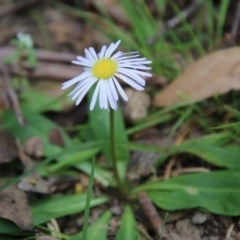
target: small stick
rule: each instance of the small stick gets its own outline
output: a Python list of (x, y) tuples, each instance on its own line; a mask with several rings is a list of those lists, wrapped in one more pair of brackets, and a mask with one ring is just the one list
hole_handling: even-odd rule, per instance
[(173, 166), (175, 162), (175, 160), (176, 159), (172, 158), (167, 165), (164, 173), (163, 179), (165, 180), (169, 178), (170, 178), (172, 171)]
[(138, 194), (138, 200), (143, 210), (143, 211), (151, 224), (154, 230), (158, 237), (159, 237), (164, 234), (163, 229), (163, 222), (158, 213), (155, 207), (145, 192), (142, 192)]
[(171, 19), (170, 19), (163, 25), (161, 30), (160, 33), (159, 33), (152, 37), (147, 40), (148, 43), (151, 44), (152, 44), (157, 41), (157, 39), (161, 36), (166, 33), (169, 28), (173, 28), (180, 24), (183, 20), (187, 18), (194, 13), (198, 6), (201, 2), (200, 0), (195, 0), (192, 4), (183, 10), (180, 14), (176, 16)]
[(237, 6), (235, 17), (232, 25), (231, 34), (232, 36), (236, 36), (237, 31), (238, 31), (240, 20), (240, 0), (239, 0)]
[(5, 4), (1, 6), (0, 11), (0, 17), (2, 17), (6, 15), (20, 10), (26, 7), (26, 6), (39, 2), (36, 0), (24, 0), (26, 1), (17, 2), (13, 4)]
[(188, 173), (199, 172), (210, 172), (210, 170), (206, 168), (200, 167), (191, 167), (187, 168), (183, 168), (173, 171), (172, 172), (172, 176), (175, 176), (180, 175), (184, 173)]
[(227, 232), (225, 238), (225, 240), (231, 239), (230, 238), (230, 237), (234, 228), (234, 224), (232, 224), (228, 227)]
[[(36, 52), (36, 57), (38, 61), (55, 62), (60, 62), (67, 63), (71, 64), (71, 61), (76, 59), (76, 55), (74, 54), (63, 52), (57, 52), (40, 49), (37, 49)], [(5, 57), (6, 57), (13, 54), (17, 50), (13, 47), (0, 47), (0, 62), (3, 62)], [(24, 52), (23, 55), (24, 57)]]
[(10, 103), (9, 104), (13, 109), (19, 123), (23, 126), (27, 123), (26, 122), (21, 110), (17, 95), (16, 94), (14, 90), (13, 90), (11, 86), (10, 81), (7, 70), (6, 70), (5, 66), (0, 63), (0, 70), (2, 71), (3, 79), (3, 92), (4, 90)]

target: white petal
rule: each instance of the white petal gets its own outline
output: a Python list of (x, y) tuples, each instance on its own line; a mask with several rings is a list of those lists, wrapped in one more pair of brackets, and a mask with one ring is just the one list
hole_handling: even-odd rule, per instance
[(118, 82), (116, 78), (113, 78), (115, 85), (116, 86), (118, 91), (122, 98), (126, 101), (128, 101), (128, 98), (126, 94), (119, 83)]
[(100, 60), (101, 57), (102, 59), (104, 55), (107, 48), (108, 47), (104, 45), (101, 50), (99, 54), (98, 55)]
[(86, 91), (88, 91), (90, 88), (95, 82), (94, 78), (93, 80), (92, 78), (89, 82), (89, 80), (84, 82), (86, 83), (82, 86), (78, 86), (78, 88), (77, 88), (71, 93), (70, 93), (72, 100), (74, 100), (80, 96), (80, 95)]
[(89, 59), (89, 61), (93, 62), (97, 61), (96, 60), (92, 55), (89, 50), (90, 49), (84, 49), (85, 54), (87, 59)]
[(82, 90), (86, 88), (85, 87), (92, 83), (93, 81), (95, 82), (98, 80), (95, 78), (89, 78), (85, 79), (79, 83), (78, 84), (75, 88), (69, 95), (72, 96), (76, 93), (74, 92), (84, 91)]
[(121, 74), (116, 74), (117, 77), (125, 82), (135, 89), (139, 91), (145, 90), (144, 89), (144, 87), (143, 87), (131, 79)]
[(75, 64), (79, 64), (75, 62), (77, 62), (77, 61), (82, 64), (83, 63), (87, 65), (93, 66), (91, 65), (94, 63), (91, 63), (93, 62), (88, 59), (81, 56), (77, 56), (77, 60), (75, 61), (71, 61), (75, 63)]
[(123, 55), (115, 59), (119, 61), (120, 61), (128, 59), (137, 59), (139, 56), (139, 54), (130, 55), (126, 54), (121, 54)]
[(106, 84), (106, 80), (101, 80), (102, 82), (101, 90), (102, 92), (103, 108), (106, 109), (108, 109), (108, 102), (107, 95), (108, 97), (107, 93)]
[(80, 103), (86, 94), (95, 82), (96, 81), (91, 81), (93, 82), (89, 83), (81, 93), (77, 99), (76, 104), (77, 105)]
[(99, 86), (100, 84), (99, 89), (100, 87), (99, 92), (99, 105), (102, 110), (104, 103), (103, 86), (102, 88), (103, 80), (99, 80)]
[(98, 60), (98, 57), (96, 51), (91, 47), (90, 46), (89, 50), (91, 54), (95, 60)]
[(111, 55), (116, 49), (119, 45), (121, 41), (119, 40), (115, 43), (111, 43), (107, 50), (106, 49), (105, 56), (107, 58), (111, 56)]
[(115, 59), (119, 58), (124, 55), (124, 53), (120, 51), (116, 52), (113, 56), (112, 54), (111, 59)]
[(126, 63), (119, 63), (119, 67), (129, 69), (133, 68), (131, 69), (145, 70), (149, 70), (152, 68), (150, 67), (138, 64)]
[(116, 102), (119, 98), (118, 97), (118, 92), (117, 94), (116, 88), (114, 84), (114, 83), (112, 78), (108, 80), (108, 83), (111, 93), (112, 91), (112, 95)]
[(146, 82), (142, 77), (137, 74), (133, 72), (127, 71), (127, 70), (125, 71), (118, 71), (118, 73), (122, 74), (130, 78), (139, 84), (143, 86), (145, 86)]
[(115, 99), (114, 98), (113, 94), (109, 85), (109, 81), (106, 81), (106, 91), (108, 98), (109, 103), (112, 109), (116, 110), (117, 108), (117, 104)]
[(89, 71), (84, 71), (83, 73), (78, 76), (74, 78), (69, 80), (66, 82), (62, 84), (62, 89), (65, 89), (73, 85), (78, 82), (84, 80), (82, 79), (86, 79), (86, 78), (91, 76)]
[(82, 62), (75, 60), (71, 62), (74, 64), (75, 64), (88, 67), (89, 67), (89, 68), (93, 65), (87, 62)]
[(90, 110), (92, 111), (96, 103), (97, 98), (99, 94), (99, 92), (100, 82), (98, 82), (96, 87), (94, 91), (94, 93), (92, 97), (92, 99), (90, 105)]
[(72, 92), (68, 94), (68, 95), (72, 97), (75, 93), (81, 91), (79, 89), (83, 87), (85, 87), (83, 86), (89, 83), (89, 79), (83, 79), (85, 80), (81, 81), (81, 85), (80, 83), (76, 86)]
[(128, 69), (119, 67), (118, 70), (118, 72), (122, 72), (123, 73), (127, 71), (132, 73), (135, 74), (145, 77), (151, 77), (152, 75), (151, 73), (137, 70), (138, 69)]

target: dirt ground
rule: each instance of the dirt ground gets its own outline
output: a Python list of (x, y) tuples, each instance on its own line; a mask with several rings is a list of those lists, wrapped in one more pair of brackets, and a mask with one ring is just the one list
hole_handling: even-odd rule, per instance
[[(18, 32), (23, 32), (30, 33), (34, 40), (34, 44), (38, 52), (42, 54), (37, 71), (26, 73), (34, 83), (39, 85), (44, 91), (49, 91), (48, 86), (51, 85), (57, 86), (51, 89), (52, 94), (56, 95), (60, 94), (61, 89), (57, 87), (65, 80), (70, 78), (78, 73), (79, 69), (69, 64), (76, 54), (81, 54), (84, 48), (90, 46), (100, 46), (109, 40), (105, 36), (94, 29), (82, 19), (78, 18), (69, 12), (55, 6), (51, 1), (41, 1), (34, 0), (18, 1), (14, 4), (9, 1), (2, 0), (0, 3), (0, 27), (1, 31), (0, 38), (0, 60), (5, 56), (7, 52), (11, 52), (10, 40), (14, 38)], [(198, 210), (171, 212), (164, 212), (158, 209), (158, 214), (161, 221), (160, 234), (158, 235), (154, 226), (154, 219), (148, 219), (152, 216), (147, 216), (143, 209), (138, 209), (136, 212), (139, 230), (146, 239), (160, 239), (173, 240), (236, 240), (240, 239), (240, 218), (236, 217), (234, 218), (216, 215)], [(87, 115), (87, 106), (80, 108), (71, 108), (63, 110), (68, 112), (67, 115), (60, 112), (49, 112), (45, 115), (64, 126), (69, 126), (86, 121)], [(62, 231), (67, 234), (71, 234), (75, 232), (82, 220), (80, 216), (72, 219), (66, 218), (61, 219), (60, 224)], [(112, 228), (112, 235), (114, 235), (114, 230), (118, 224), (118, 217), (121, 209), (116, 202), (110, 207), (115, 217), (111, 220)], [(147, 136), (149, 142), (155, 141), (155, 131), (159, 130), (154, 128), (137, 136), (136, 139)], [(132, 176), (130, 170), (129, 174), (133, 179), (141, 176), (142, 172), (141, 166), (138, 163), (133, 166)], [(87, 10), (96, 11), (93, 1), (88, 0), (81, 5)], [(92, 221), (97, 217), (102, 210), (96, 209), (91, 214)], [(153, 86), (164, 84), (164, 77), (161, 83), (159, 79), (152, 82)], [(1, 142), (11, 147), (12, 143), (7, 143), (6, 136), (2, 136)], [(115, 15), (116, 21), (120, 24), (125, 24), (123, 19)], [(61, 3), (72, 5), (74, 1), (58, 1)], [(61, 144), (57, 136), (53, 134), (53, 139), (59, 144)], [(7, 152), (14, 154), (10, 158), (18, 154), (11, 149)], [(139, 154), (137, 158), (141, 158), (141, 153), (133, 153), (132, 161), (134, 161), (134, 154)], [(128, 111), (125, 109), (125, 117), (129, 120)], [(148, 156), (151, 165), (151, 161), (155, 156)], [(15, 74), (17, 70), (12, 69), (11, 75)], [(0, 150), (0, 155), (3, 154), (3, 146)], [(45, 59), (52, 60), (46, 64)], [(146, 170), (147, 163), (142, 167)], [(65, 190), (64, 183), (61, 189)], [(159, 227), (159, 218), (156, 224)], [(88, 180), (84, 175), (82, 179)], [(113, 238), (113, 236), (109, 236), (109, 239)], [(151, 166), (149, 172), (151, 175)]]

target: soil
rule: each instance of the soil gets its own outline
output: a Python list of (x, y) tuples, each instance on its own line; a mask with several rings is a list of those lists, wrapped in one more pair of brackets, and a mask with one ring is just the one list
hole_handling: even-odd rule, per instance
[[(71, 57), (82, 53), (84, 48), (90, 46), (100, 46), (108, 41), (106, 37), (90, 26), (87, 22), (76, 17), (71, 13), (60, 7), (63, 3), (70, 6), (76, 1), (67, 0), (63, 1), (37, 1), (32, 0), (20, 1), (8, 1), (0, 0), (0, 15), (1, 19), (0, 24), (1, 33), (0, 40), (0, 49), (3, 50), (9, 49), (11, 39), (15, 38), (18, 32), (26, 32), (31, 34), (34, 40), (34, 44), (38, 52), (45, 50), (55, 51), (62, 54), (69, 54), (65, 61), (72, 60)], [(216, 215), (204, 212), (197, 209), (189, 211), (168, 212), (164, 212), (152, 206), (156, 210), (158, 215), (157, 225), (159, 228), (159, 220), (161, 225), (159, 229), (160, 233), (156, 233), (156, 229), (149, 216), (144, 212), (143, 208), (136, 209), (136, 215), (138, 222), (138, 227), (145, 239), (188, 240), (236, 240), (240, 239), (240, 218), (236, 217), (234, 218)], [(67, 74), (64, 67), (61, 73), (54, 71), (56, 64), (62, 64), (62, 55), (53, 55), (52, 62), (44, 72), (44, 74), (31, 73), (33, 77), (31, 78), (32, 84), (45, 84), (51, 83), (60, 85), (65, 78), (80, 70), (73, 69)], [(146, 156), (138, 152), (132, 153), (132, 160), (128, 176), (133, 183), (139, 179), (148, 178), (152, 173), (152, 166), (156, 155), (152, 154)], [(79, 108), (68, 107), (57, 112), (45, 112), (46, 116), (64, 126), (72, 126), (77, 123), (84, 122), (87, 118), (87, 113), (86, 106)], [(133, 137), (140, 142), (145, 142), (165, 145), (170, 143), (163, 137), (156, 138), (159, 133), (159, 129), (152, 128)], [(82, 222), (82, 216), (65, 217), (59, 221), (60, 229), (67, 234), (71, 234), (78, 230)], [(109, 239), (114, 239), (115, 231), (119, 223), (119, 213), (121, 213), (121, 207), (118, 203), (113, 201), (111, 208), (114, 215), (110, 228)], [(118, 24), (128, 24), (121, 14), (117, 15), (121, 11), (118, 4), (114, 7), (114, 1), (106, 1), (108, 9), (115, 19)], [(37, 145), (38, 140), (35, 138), (31, 144), (37, 144), (28, 148), (32, 156), (38, 158), (42, 158), (41, 146)], [(82, 3), (81, 7), (89, 11), (97, 12), (95, 1), (87, 0)], [(2, 162), (8, 162), (9, 158), (17, 157), (16, 147), (11, 142), (10, 148), (15, 150), (8, 151), (10, 155), (2, 156)], [(102, 210), (97, 208), (91, 214), (91, 221), (93, 221), (101, 214)], [(57, 191), (65, 191), (72, 183), (73, 179), (70, 179), (68, 183), (62, 184)], [(126, 113), (131, 105), (125, 108), (125, 115), (127, 124), (131, 124), (132, 117)], [(62, 144), (58, 132), (52, 137), (56, 144)], [(165, 80), (160, 82), (159, 78), (152, 81), (155, 86), (161, 86), (165, 84)], [(189, 1), (180, 0), (178, 5), (182, 8), (187, 5)], [(1, 135), (3, 139), (0, 139), (4, 144), (8, 144), (8, 137)], [(81, 174), (82, 182), (88, 183), (88, 178), (83, 174)], [(142, 105), (149, 105), (149, 96), (143, 96), (148, 100)], [(226, 30), (231, 22), (231, 17), (226, 24)], [(0, 102), (0, 109), (5, 108), (4, 103)], [(8, 176), (12, 175), (11, 170), (8, 169)], [(165, 16), (170, 17), (173, 13), (170, 12)], [(190, 134), (199, 134), (197, 130)], [(142, 115), (142, 106), (140, 103), (140, 110)], [(2, 152), (0, 143), (0, 157)], [(56, 91), (52, 94), (60, 94)], [(0, 60), (2, 58), (0, 50)], [(48, 91), (46, 87), (43, 91)], [(49, 183), (44, 182), (44, 186)], [(49, 190), (44, 188), (45, 192)], [(95, 191), (97, 191), (97, 185)]]

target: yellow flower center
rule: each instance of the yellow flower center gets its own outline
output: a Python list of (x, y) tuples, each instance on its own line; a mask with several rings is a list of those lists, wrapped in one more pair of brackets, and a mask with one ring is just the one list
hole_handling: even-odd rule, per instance
[(112, 77), (116, 73), (118, 65), (115, 60), (109, 59), (100, 59), (94, 64), (92, 68), (92, 72), (95, 77), (99, 79), (107, 79)]

